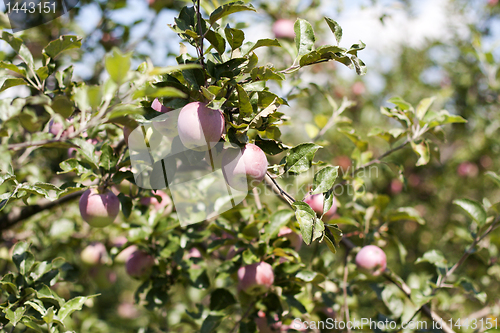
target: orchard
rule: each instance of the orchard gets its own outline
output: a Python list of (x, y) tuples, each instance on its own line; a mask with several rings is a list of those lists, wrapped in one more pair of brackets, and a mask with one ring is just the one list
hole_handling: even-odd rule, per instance
[(6, 0), (0, 18), (0, 333), (39, 332), (43, 333), (264, 332), (500, 332), (500, 135), (500, 3), (486, 0), (400, 1), (292, 1), (140, 0), (98, 1), (67, 1), (50, 18), (26, 19), (21, 30), (11, 10), (23, 11)]

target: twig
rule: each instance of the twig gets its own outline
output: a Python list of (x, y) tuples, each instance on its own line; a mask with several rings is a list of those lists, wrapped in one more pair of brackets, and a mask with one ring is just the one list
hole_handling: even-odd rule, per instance
[(342, 114), (345, 110), (353, 104), (354, 103), (350, 101), (346, 98), (344, 98), (339, 108), (333, 112), (331, 117), (330, 118), (327, 123), (313, 139), (312, 142), (316, 141), (328, 131), (335, 123), (335, 121), (338, 115)]
[(356, 168), (353, 172), (354, 173), (355, 173), (372, 165), (382, 163), (382, 161), (381, 160), (394, 152), (403, 148), (410, 142), (410, 139), (406, 139), (402, 144), (387, 151), (381, 155), (377, 158), (370, 161)]
[(258, 189), (255, 187), (252, 189), (255, 202), (258, 209), (260, 210), (262, 209), (262, 205), (261, 203)]
[(229, 333), (234, 333), (239, 325), (248, 315), (250, 311), (254, 306), (256, 302), (256, 300), (254, 300), (249, 306), (245, 313), (242, 316), (235, 324), (235, 325), (231, 330)]
[(274, 192), (280, 196), (283, 199), (291, 206), (296, 200), (290, 195), (280, 187), (273, 177), (271, 176), (269, 172), (267, 172), (266, 175), (265, 180), (268, 185), (272, 188)]
[(17, 212), (11, 212), (10, 214), (6, 214), (0, 218), (0, 231), (6, 230), (21, 221), (31, 217), (36, 214), (45, 210), (53, 208), (57, 206), (65, 203), (77, 198), (80, 197), (83, 191), (79, 191), (67, 195), (57, 200), (40, 204), (29, 206)]

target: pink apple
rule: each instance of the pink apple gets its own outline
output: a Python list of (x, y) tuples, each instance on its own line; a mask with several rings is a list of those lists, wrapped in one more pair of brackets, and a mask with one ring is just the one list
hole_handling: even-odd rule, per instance
[(271, 265), (265, 262), (262, 262), (240, 267), (238, 271), (238, 288), (239, 290), (251, 295), (264, 293), (273, 285), (274, 281), (274, 273)]
[(291, 229), (285, 226), (281, 228), (278, 234), (278, 237), (283, 237), (287, 238), (290, 242), (291, 247), (292, 247), (297, 251), (299, 251), (301, 247), (302, 243), (302, 236), (296, 233)]
[[(132, 254), (138, 250), (138, 249), (136, 245), (132, 245), (122, 250), (115, 256), (114, 261), (115, 263), (119, 263), (121, 264), (125, 263)], [(113, 246), (119, 248), (120, 248), (127, 243), (127, 238), (123, 236), (118, 236), (113, 242)]]
[[(164, 106), (160, 103), (157, 97), (153, 102), (151, 106), (155, 111), (160, 112), (165, 114), (160, 116), (154, 119), (153, 124), (154, 128), (164, 136), (169, 138), (173, 138), (178, 135), (178, 131), (177, 124), (178, 121), (176, 113), (169, 113), (172, 109)], [(160, 118), (160, 120), (156, 119)]]
[(54, 120), (51, 120), (49, 123), (49, 132), (55, 136), (59, 135), (59, 133), (61, 133), (61, 137), (64, 137), (69, 135), (73, 133), (75, 129), (74, 128), (73, 126), (68, 127), (68, 129), (64, 130), (64, 126), (62, 123), (58, 122), (54, 122)]
[[(303, 201), (309, 205), (317, 214), (320, 217), (323, 213), (323, 207), (324, 197), (322, 193), (318, 194), (310, 195), (303, 199)], [(332, 205), (328, 212), (324, 213), (323, 220), (327, 221), (332, 219), (336, 212), (337, 208), (336, 200), (334, 196), (333, 200)]]
[(124, 319), (134, 319), (139, 317), (140, 313), (136, 306), (132, 303), (128, 302), (122, 302), (124, 303), (120, 303), (117, 309), (117, 312), (118, 316)]
[(353, 84), (352, 88), (351, 88), (354, 95), (361, 95), (365, 93), (366, 89), (364, 84), (363, 83), (363, 82), (358, 81)]
[(93, 227), (104, 227), (114, 222), (120, 210), (120, 203), (118, 198), (114, 193), (109, 190), (105, 190), (103, 193), (99, 193), (97, 189), (93, 188), (85, 191), (80, 198), (79, 205), (80, 213), (83, 219)]
[(386, 255), (382, 249), (374, 245), (369, 245), (364, 247), (360, 250), (356, 256), (355, 261), (358, 269), (364, 272), (374, 276), (378, 276), (386, 269), (387, 263)]
[(273, 23), (272, 30), (276, 38), (286, 38), (293, 39), (295, 38), (294, 25), (294, 21), (293, 21), (289, 19), (280, 19)]
[(128, 259), (126, 263), (126, 272), (131, 276), (137, 278), (144, 278), (150, 275), (155, 262), (153, 257), (145, 251), (139, 250), (133, 253)]
[(149, 206), (156, 211), (163, 211), (163, 215), (165, 216), (171, 213), (173, 208), (173, 204), (171, 198), (164, 192), (159, 190), (154, 193), (154, 194), (161, 197), (161, 202), (159, 202), (157, 198), (155, 196), (147, 197), (143, 197), (139, 200), (142, 205)]
[(243, 149), (227, 149), (222, 156), (222, 170), (227, 183), (233, 188), (239, 191), (245, 191), (256, 186), (262, 181), (266, 174), (268, 163), (265, 153), (257, 146), (253, 144), (246, 144)]
[(473, 178), (477, 176), (479, 170), (478, 169), (477, 165), (471, 162), (467, 161), (466, 162), (462, 162), (457, 168), (457, 172), (460, 177), (469, 177)]
[(90, 265), (95, 265), (102, 264), (106, 261), (107, 257), (107, 251), (105, 245), (99, 242), (94, 242), (89, 245), (83, 249), (80, 255), (81, 259), (85, 264)]
[(192, 102), (183, 107), (180, 111), (177, 124), (179, 137), (184, 146), (189, 149), (200, 151), (207, 151), (215, 146), (221, 137), (224, 131), (224, 117), (220, 111), (208, 108), (205, 103), (197, 102)]

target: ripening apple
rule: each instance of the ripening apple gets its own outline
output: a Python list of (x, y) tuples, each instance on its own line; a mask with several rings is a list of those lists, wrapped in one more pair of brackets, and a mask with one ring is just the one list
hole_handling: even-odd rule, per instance
[[(126, 262), (131, 255), (138, 250), (137, 246), (136, 245), (132, 245), (127, 247), (121, 251), (115, 256), (114, 261), (116, 263), (122, 264)], [(123, 236), (120, 236), (115, 239), (114, 238), (113, 245), (115, 247), (120, 248), (125, 244), (128, 242), (127, 238)]]
[(246, 266), (240, 267), (237, 274), (238, 276), (238, 289), (250, 295), (260, 294), (266, 292), (273, 285), (274, 281), (274, 273), (271, 265), (265, 262), (261, 262)]
[(128, 259), (126, 263), (126, 272), (131, 276), (137, 278), (144, 278), (150, 275), (155, 262), (153, 257), (148, 253), (142, 250), (138, 250), (133, 253)]
[(102, 264), (106, 261), (107, 257), (107, 251), (105, 245), (99, 242), (94, 242), (85, 247), (82, 251), (80, 255), (81, 259), (85, 264), (94, 266), (97, 265)]
[(299, 251), (301, 247), (302, 243), (302, 237), (301, 235), (296, 233), (291, 229), (285, 226), (286, 227), (283, 227), (279, 230), (278, 237), (284, 237), (288, 239), (292, 248), (293, 248), (297, 251)]
[[(320, 217), (323, 213), (323, 207), (324, 197), (322, 193), (318, 194), (310, 195), (303, 199), (303, 201), (309, 205), (317, 214)], [(328, 212), (324, 213), (323, 220), (326, 221), (331, 220), (335, 214), (337, 209), (337, 206), (335, 196), (333, 199), (332, 205)]]
[(114, 222), (120, 210), (120, 202), (117, 196), (109, 190), (105, 190), (102, 194), (97, 189), (93, 188), (85, 191), (80, 198), (79, 203), (80, 214), (87, 223), (94, 227), (104, 227)]
[[(177, 126), (178, 119), (176, 117), (177, 113), (169, 113), (173, 109), (163, 106), (159, 101), (157, 97), (152, 103), (151, 107), (156, 111), (164, 114), (154, 119), (153, 124), (154, 128), (163, 135), (169, 138), (173, 138), (178, 135), (178, 131)], [(161, 120), (156, 120), (157, 118), (161, 118)]]
[(54, 120), (51, 120), (49, 123), (49, 132), (55, 136), (59, 135), (59, 133), (61, 133), (61, 137), (64, 137), (69, 135), (73, 133), (74, 131), (74, 127), (72, 126), (71, 125), (68, 129), (64, 130), (64, 126), (62, 123), (58, 122), (54, 122)]
[(359, 270), (363, 272), (374, 276), (378, 276), (386, 269), (387, 263), (386, 255), (382, 249), (374, 245), (369, 245), (362, 248), (355, 257), (355, 261), (357, 266)]
[(289, 19), (279, 19), (272, 25), (272, 30), (275, 36), (275, 38), (284, 38), (293, 39), (295, 38), (294, 25), (294, 21), (293, 21)]
[(268, 163), (265, 153), (258, 146), (249, 143), (242, 149), (229, 149), (225, 150), (222, 159), (222, 170), (227, 183), (233, 188), (239, 191), (245, 191), (251, 189), (259, 184), (264, 178), (266, 174)]
[(147, 197), (141, 197), (140, 202), (142, 205), (149, 206), (156, 211), (163, 211), (163, 215), (165, 216), (171, 213), (172, 211), (173, 206), (171, 198), (164, 192), (159, 190), (154, 193), (154, 194), (161, 197), (161, 202), (159, 202), (157, 198), (155, 196)]
[(199, 102), (192, 102), (183, 107), (180, 112), (178, 118), (178, 131), (180, 140), (186, 148), (199, 151), (206, 151), (214, 147), (219, 141), (224, 131), (224, 118), (221, 112), (207, 107), (206, 104)]

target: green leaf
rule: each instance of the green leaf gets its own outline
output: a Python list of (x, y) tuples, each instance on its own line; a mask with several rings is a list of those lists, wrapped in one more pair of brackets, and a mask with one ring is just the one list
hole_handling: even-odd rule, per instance
[(210, 310), (215, 311), (223, 310), (224, 309), (236, 303), (236, 301), (233, 295), (227, 290), (222, 288), (218, 288), (211, 293), (210, 298)]
[(121, 192), (118, 196), (119, 199), (121, 204), (121, 208), (124, 215), (127, 219), (129, 217), (132, 211), (133, 205), (132, 199), (128, 196), (127, 196), (122, 193)]
[(288, 209), (284, 209), (276, 212), (271, 216), (269, 222), (265, 228), (265, 236), (266, 242), (273, 238), (278, 234), (280, 229), (284, 226), (287, 225), (290, 220), (294, 214), (294, 212)]
[(411, 299), (417, 309), (418, 309), (432, 300), (435, 296), (425, 296), (420, 290), (416, 289), (412, 289), (411, 292)]
[(322, 147), (312, 143), (303, 143), (291, 149), (286, 157), (285, 171), (292, 173), (301, 173), (308, 170), (312, 166), (312, 161), (317, 150)]
[(15, 175), (9, 173), (5, 173), (7, 174), (0, 175), (0, 187), (4, 182), (14, 180), (16, 179)]
[(388, 100), (389, 101), (387, 102), (395, 104), (397, 106), (402, 110), (404, 111), (411, 110), (412, 108), (411, 104), (410, 104), (402, 99), (401, 97), (394, 97)]
[[(496, 185), (500, 187), (500, 176), (497, 174), (491, 171), (489, 171), (484, 174), (494, 181)], [(0, 184), (1, 186), (1, 181)], [(0, 178), (1, 180), (1, 176)]]
[(325, 230), (325, 235), (324, 239), (326, 240), (326, 243), (331, 252), (335, 254), (337, 250), (336, 249), (338, 248), (343, 235), (342, 231), (335, 225), (333, 225), (327, 224)]
[(440, 112), (428, 111), (423, 120), (424, 123), (428, 125), (429, 128), (433, 128), (437, 126), (454, 123), (465, 123), (468, 121), (460, 116), (456, 115), (450, 115), (448, 111), (444, 110), (438, 111)]
[(212, 25), (218, 20), (224, 17), (233, 13), (244, 11), (252, 11), (256, 12), (255, 8), (251, 5), (247, 5), (244, 1), (238, 1), (230, 3), (229, 3), (217, 8), (214, 12), (211, 13), (209, 20), (210, 24)]
[(203, 322), (200, 333), (207, 333), (216, 332), (215, 330), (220, 324), (224, 316), (220, 316), (208, 315)]
[(292, 204), (295, 209), (295, 215), (300, 226), (302, 236), (305, 243), (309, 245), (316, 239), (323, 237), (324, 225), (322, 221), (316, 217), (316, 214), (307, 203), (301, 201), (297, 201)]
[(49, 308), (42, 317), (43, 320), (48, 324), (52, 323), (55, 315), (53, 306)]
[(111, 170), (111, 168), (115, 167), (117, 162), (118, 158), (119, 157), (115, 156), (113, 148), (108, 144), (104, 144), (101, 149), (101, 154), (99, 164), (99, 166), (104, 168), (107, 171)]
[(13, 261), (21, 275), (26, 275), (31, 269), (35, 261), (34, 255), (29, 251), (29, 244), (25, 242), (18, 242), (14, 247), (12, 258)]
[(28, 48), (24, 45), (22, 40), (7, 32), (8, 31), (3, 31), (2, 35), (2, 39), (6, 41), (29, 67), (33, 69), (34, 67), (34, 62), (33, 57), (31, 53)]
[(219, 54), (220, 55), (222, 55), (225, 51), (226, 45), (225, 40), (219, 33), (212, 31), (214, 30), (209, 30), (208, 32), (207, 30), (205, 37), (211, 44)]
[(26, 308), (22, 306), (20, 306), (14, 311), (8, 308), (9, 309), (5, 309), (5, 316), (15, 328), (17, 325), (22, 318), (26, 310)]
[(131, 65), (131, 59), (132, 53), (122, 54), (120, 50), (116, 48), (113, 48), (112, 52), (106, 56), (105, 61), (105, 67), (113, 81), (114, 81), (118, 84), (122, 84), (129, 70)]
[(75, 48), (81, 48), (81, 43), (82, 37), (77, 36), (73, 35), (62, 35), (57, 39), (52, 41), (44, 48), (42, 52), (52, 59), (54, 59), (58, 56), (63, 52)]
[(25, 68), (18, 66), (14, 65), (14, 64), (3, 61), (0, 61), (0, 68), (4, 68), (17, 73), (25, 77), (27, 76), (27, 74)]
[(253, 113), (253, 109), (251, 103), (250, 104), (250, 99), (247, 93), (243, 88), (242, 86), (238, 85), (236, 85), (236, 87), (238, 95), (238, 104), (240, 111), (241, 114), (245, 116), (245, 115), (249, 115)]
[(421, 217), (417, 210), (412, 207), (401, 207), (391, 212), (390, 213), (387, 218), (389, 222), (404, 221), (415, 221), (422, 225), (426, 224), (425, 223), (425, 220)]
[(65, 118), (69, 118), (72, 114), (74, 110), (74, 108), (73, 104), (66, 96), (62, 95), (55, 96), (51, 103), (51, 107), (55, 112), (59, 114), (63, 117)]
[(256, 49), (262, 47), (268, 47), (272, 46), (281, 47), (281, 46), (280, 42), (276, 39), (260, 39), (255, 43), (251, 42), (245, 43), (245, 44), (242, 48), (242, 53), (243, 55), (247, 55)]
[(316, 194), (326, 192), (332, 188), (338, 176), (338, 172), (339, 166), (327, 166), (316, 173), (314, 177), (313, 184), (313, 190), (312, 194)]
[(350, 58), (351, 62), (355, 69), (357, 74), (360, 75), (365, 75), (367, 70), (366, 66), (363, 61), (356, 56), (352, 55), (348, 58)]
[(303, 19), (297, 19), (294, 25), (295, 36), (295, 40), (296, 48), (298, 52), (298, 57), (301, 57), (306, 54), (313, 50), (315, 41), (315, 37), (313, 29), (310, 23)]
[(419, 119), (424, 119), (425, 116), (428, 110), (434, 101), (435, 101), (436, 97), (429, 97), (431, 98), (426, 98), (421, 100), (418, 105), (416, 109), (416, 114)]
[(340, 42), (342, 37), (342, 29), (340, 25), (335, 21), (329, 18), (325, 17), (324, 18), (328, 25), (334, 35), (337, 42), (337, 46)]
[(58, 312), (58, 316), (60, 321), (64, 321), (65, 319), (75, 311), (77, 311), (81, 310), (85, 302), (90, 298), (97, 296), (98, 295), (94, 295), (85, 297), (81, 296), (70, 299), (70, 300), (62, 305)]
[(427, 262), (432, 264), (440, 268), (447, 268), (447, 261), (446, 259), (440, 251), (436, 250), (431, 250), (424, 253), (424, 255), (416, 260), (415, 263), (416, 264), (423, 262)]
[(77, 149), (83, 156), (87, 161), (92, 163), (95, 168), (97, 168), (98, 158), (96, 154), (95, 153), (95, 146), (85, 140), (78, 138), (76, 138), (71, 140), (71, 141), (74, 145), (78, 147)]
[(151, 70), (148, 74), (151, 75), (163, 75), (172, 73), (185, 70), (192, 69), (200, 69), (203, 67), (199, 64), (196, 64), (192, 63), (194, 64), (182, 64), (173, 66), (161, 67), (156, 67)]
[(226, 38), (232, 50), (234, 50), (240, 47), (243, 43), (245, 36), (243, 31), (242, 30), (230, 28), (228, 24), (224, 30), (224, 31)]
[(458, 199), (453, 201), (454, 204), (459, 206), (467, 212), (476, 223), (478, 223), (479, 227), (481, 227), (486, 223), (487, 215), (485, 210), (481, 204), (475, 201), (468, 199)]
[(27, 81), (21, 78), (7, 78), (3, 83), (2, 87), (0, 88), (0, 92), (2, 92), (9, 88), (16, 86), (23, 85), (28, 85)]
[(427, 165), (430, 160), (430, 156), (429, 147), (427, 141), (423, 140), (419, 142), (421, 143), (416, 143), (413, 141), (411, 141), (411, 146), (414, 151), (419, 157), (418, 162), (417, 160), (416, 166)]

